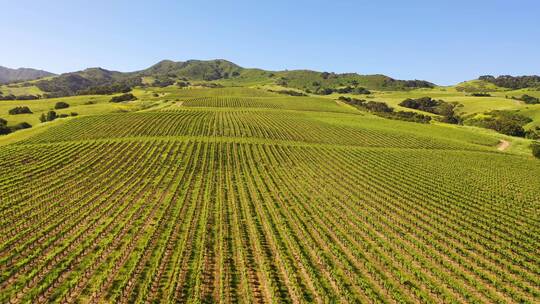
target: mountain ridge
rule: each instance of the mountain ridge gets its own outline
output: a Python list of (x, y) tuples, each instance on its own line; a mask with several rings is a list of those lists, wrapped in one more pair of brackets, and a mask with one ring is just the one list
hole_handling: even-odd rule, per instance
[(54, 76), (57, 74), (46, 71), (37, 69), (29, 68), (21, 68), (13, 69), (2, 66), (0, 66), (0, 84), (10, 83), (16, 81), (26, 81), (33, 80), (45, 77)]

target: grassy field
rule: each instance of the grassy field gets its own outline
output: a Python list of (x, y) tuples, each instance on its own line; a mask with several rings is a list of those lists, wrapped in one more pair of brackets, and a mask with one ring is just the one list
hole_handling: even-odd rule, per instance
[(503, 110), (516, 111), (534, 120), (526, 127), (530, 127), (536, 125), (540, 125), (540, 104), (534, 105), (529, 105), (517, 100), (511, 99), (511, 97), (520, 97), (525, 94), (536, 97), (540, 97), (540, 91), (524, 89), (520, 90), (492, 91), (488, 93), (492, 96), (486, 97), (478, 97), (470, 96), (470, 93), (457, 91), (455, 87), (438, 87), (430, 89), (428, 88), (403, 91), (373, 91), (373, 94), (365, 95), (332, 94), (324, 97), (335, 99), (341, 96), (347, 96), (369, 100), (382, 101), (399, 110), (410, 111), (416, 111), (403, 107), (399, 106), (399, 103), (408, 98), (430, 97), (436, 99), (441, 99), (448, 102), (458, 102), (464, 106), (458, 109), (458, 112), (463, 115), (468, 115), (479, 114), (495, 110)]
[[(137, 102), (109, 104), (110, 96), (84, 96), (64, 99), (81, 115), (44, 124), (0, 138), (0, 303), (238, 303), (536, 303), (540, 301), (540, 224), (540, 162), (530, 156), (529, 141), (506, 136), (483, 129), (435, 123), (427, 125), (379, 118), (329, 98), (285, 96), (251, 88), (137, 88)], [(408, 96), (458, 97), (463, 93), (434, 89), (395, 93), (374, 93), (374, 97), (395, 104)], [(59, 100), (53, 99), (28, 102), (36, 117)], [(510, 148), (501, 152), (495, 147), (502, 138), (511, 142)], [(480, 97), (471, 98), (469, 109), (487, 107), (473, 104)], [(16, 102), (0, 105), (2, 113)], [(494, 97), (502, 105), (507, 99)]]

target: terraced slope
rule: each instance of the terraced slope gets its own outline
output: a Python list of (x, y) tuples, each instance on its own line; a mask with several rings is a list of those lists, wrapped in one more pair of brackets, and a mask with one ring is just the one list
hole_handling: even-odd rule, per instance
[(540, 216), (540, 163), (529, 158), (495, 151), (490, 137), (448, 128), (385, 120), (361, 114), (271, 109), (275, 100), (252, 97), (239, 103), (223, 98), (203, 99), (206, 104), (172, 105), (162, 111), (89, 116), (71, 120), (17, 144), (0, 148), (0, 276), (0, 302), (20, 303), (84, 302), (95, 303), (245, 302), (322, 303), (471, 302), (532, 303), (540, 301)]

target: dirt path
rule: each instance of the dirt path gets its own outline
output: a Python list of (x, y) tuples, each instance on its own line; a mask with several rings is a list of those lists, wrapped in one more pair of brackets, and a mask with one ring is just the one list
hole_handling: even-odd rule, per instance
[(505, 140), (500, 140), (499, 145), (498, 143), (497, 148), (499, 151), (503, 151), (506, 150), (509, 146), (510, 148), (511, 143), (509, 141)]

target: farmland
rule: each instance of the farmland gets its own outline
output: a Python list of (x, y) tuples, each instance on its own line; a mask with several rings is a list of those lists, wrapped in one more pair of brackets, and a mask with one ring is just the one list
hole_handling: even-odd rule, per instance
[[(499, 135), (440, 125), (426, 125), (381, 119), (325, 97), (286, 97), (259, 90), (242, 88), (182, 90), (167, 88), (155, 90), (157, 97), (142, 90), (135, 92), (154, 107), (127, 113), (102, 112), (74, 118), (44, 127), (41, 131), (0, 148), (0, 276), (0, 302), (20, 303), (245, 302), (339, 302), (343, 303), (374, 302), (479, 302), (532, 303), (540, 301), (540, 258), (538, 254), (540, 201), (540, 162), (518, 152), (496, 152)], [(137, 101), (125, 105), (138, 108)]]

